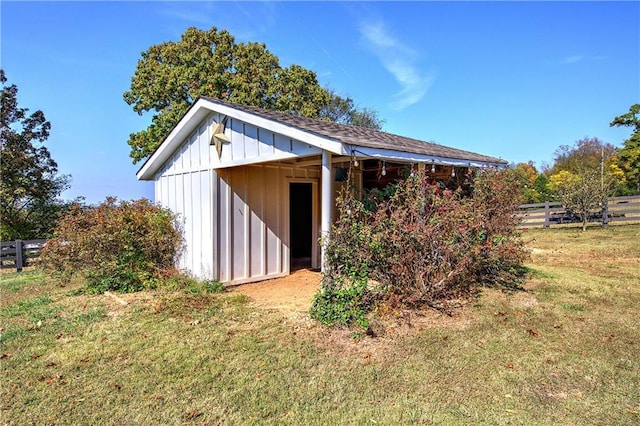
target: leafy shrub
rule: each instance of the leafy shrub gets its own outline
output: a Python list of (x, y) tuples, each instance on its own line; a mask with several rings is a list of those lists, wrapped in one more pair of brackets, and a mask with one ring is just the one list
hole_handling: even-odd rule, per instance
[(485, 170), (474, 179), (474, 192), (472, 200), (472, 207), (474, 215), (474, 223), (481, 237), (476, 243), (474, 250), (475, 254), (472, 272), (476, 278), (476, 282), (486, 285), (497, 285), (505, 287), (512, 287), (521, 281), (524, 269), (522, 265), (524, 261), (528, 259), (529, 254), (524, 245), (518, 226), (521, 220), (516, 213), (521, 200), (517, 185), (507, 171)]
[(329, 326), (339, 326), (348, 327), (355, 323), (364, 329), (369, 327), (367, 316), (370, 306), (367, 302), (367, 280), (365, 279), (346, 286), (341, 286), (331, 285), (325, 286), (314, 296), (310, 311), (310, 315), (324, 325)]
[(68, 279), (75, 274), (81, 274), (86, 278), (91, 291), (100, 292), (108, 291), (131, 292), (154, 286), (160, 281), (176, 274), (174, 263), (181, 248), (183, 239), (176, 225), (175, 216), (168, 210), (155, 205), (145, 199), (128, 202), (117, 202), (115, 198), (109, 198), (95, 208), (84, 208), (75, 204), (60, 222), (54, 232), (54, 238), (48, 241), (40, 258), (41, 265), (48, 271), (56, 272)]
[[(441, 189), (426, 172), (415, 172), (397, 184), (382, 197), (378, 191), (374, 197), (357, 198), (352, 190), (346, 189), (337, 200), (340, 216), (332, 227), (330, 237), (326, 242), (326, 262), (321, 291), (316, 297), (311, 313), (313, 317), (324, 323), (349, 325), (364, 314), (349, 316), (355, 305), (360, 309), (371, 309), (375, 299), (410, 306), (425, 305), (447, 309), (451, 301), (470, 295), (480, 285), (498, 285), (515, 286), (523, 272), (521, 266), (527, 255), (517, 229), (518, 221), (515, 214), (519, 202), (517, 185), (506, 172), (484, 169), (473, 178), (472, 197), (464, 196), (462, 192)], [(372, 279), (382, 284), (374, 296), (368, 284)], [(345, 321), (334, 321), (336, 317)]]

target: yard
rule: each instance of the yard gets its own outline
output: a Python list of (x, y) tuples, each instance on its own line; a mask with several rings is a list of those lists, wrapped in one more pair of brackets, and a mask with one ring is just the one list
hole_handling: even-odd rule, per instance
[[(0, 306), (2, 392), (0, 400), (0, 422), (8, 424), (536, 424), (639, 424), (640, 412), (640, 225), (590, 229), (584, 233), (576, 229), (531, 230), (524, 235), (532, 250), (531, 275), (523, 290), (507, 293), (485, 288), (480, 296), (451, 317), (436, 312), (414, 313), (393, 312), (376, 324), (377, 338), (319, 327), (307, 317), (303, 303), (288, 291), (292, 306), (273, 296), (278, 287), (274, 283), (216, 294), (195, 287), (179, 292), (157, 291), (123, 295), (86, 295), (77, 283), (65, 286), (49, 282), (37, 272), (2, 274)], [(309, 275), (299, 276), (303, 294), (309, 295)]]

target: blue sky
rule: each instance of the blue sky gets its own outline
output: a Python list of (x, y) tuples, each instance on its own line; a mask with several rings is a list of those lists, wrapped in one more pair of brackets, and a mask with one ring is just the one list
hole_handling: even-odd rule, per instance
[(110, 195), (124, 199), (153, 198), (153, 184), (135, 181), (137, 167), (129, 158), (128, 135), (146, 127), (151, 117), (137, 115), (122, 99), (141, 53), (153, 44), (178, 39), (187, 27), (227, 29), (240, 42), (259, 41), (280, 59), (281, 65), (297, 64), (316, 72), (322, 85), (354, 99), (358, 106), (372, 108), (385, 120), (384, 131), (504, 158), (511, 162), (534, 161), (538, 167), (552, 161), (554, 150), (586, 136), (598, 137), (619, 147), (631, 130), (608, 127), (610, 121), (640, 101), (640, 2), (142, 2), (1, 2), (1, 62), (10, 83), (18, 85), (20, 106), (43, 111), (52, 124), (52, 132), (47, 144), (62, 173), (73, 175), (72, 188), (62, 195), (68, 199), (83, 195), (93, 204)]

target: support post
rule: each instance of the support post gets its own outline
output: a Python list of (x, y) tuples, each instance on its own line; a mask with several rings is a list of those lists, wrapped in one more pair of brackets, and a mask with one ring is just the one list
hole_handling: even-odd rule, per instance
[(19, 240), (15, 240), (16, 260), (15, 259), (16, 268), (17, 272), (21, 272), (23, 268), (23, 261), (24, 263), (23, 254), (23, 241), (18, 239)]
[(605, 198), (603, 203), (602, 216), (602, 227), (607, 227), (609, 223), (608, 203), (608, 198)]
[(331, 153), (323, 149), (322, 154), (321, 187), (322, 189), (321, 200), (321, 236), (322, 240), (321, 253), (321, 269), (324, 273), (326, 267), (325, 263), (326, 257), (326, 238), (328, 238), (331, 224), (332, 198), (333, 187), (332, 187), (331, 164)]
[(549, 201), (545, 201), (545, 217), (544, 228), (549, 228), (550, 226), (550, 205)]

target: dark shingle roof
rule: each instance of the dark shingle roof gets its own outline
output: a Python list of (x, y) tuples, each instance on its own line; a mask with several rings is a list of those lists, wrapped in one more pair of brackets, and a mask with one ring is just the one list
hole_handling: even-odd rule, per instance
[(497, 158), (415, 139), (388, 133), (368, 128), (341, 124), (315, 119), (272, 111), (256, 107), (232, 103), (208, 97), (202, 97), (207, 101), (230, 107), (247, 113), (256, 115), (308, 132), (357, 147), (364, 147), (390, 150), (455, 159), (494, 163), (507, 164), (507, 161)]

